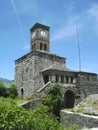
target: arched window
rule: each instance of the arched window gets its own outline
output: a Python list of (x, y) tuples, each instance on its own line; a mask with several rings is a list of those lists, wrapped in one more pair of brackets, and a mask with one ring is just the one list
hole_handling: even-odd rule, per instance
[(21, 97), (23, 100), (24, 91), (23, 87), (22, 89), (21, 87)]

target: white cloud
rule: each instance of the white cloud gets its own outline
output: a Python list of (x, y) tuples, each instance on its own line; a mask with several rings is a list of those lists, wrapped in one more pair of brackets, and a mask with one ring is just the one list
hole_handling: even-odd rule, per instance
[(14, 0), (14, 1), (18, 14), (23, 15), (30, 15), (35, 14), (35, 13), (39, 8), (38, 4), (38, 0), (28, 0), (30, 1), (26, 0), (22, 1), (18, 0)]
[(88, 11), (88, 13), (90, 17), (95, 19), (95, 21), (96, 19), (98, 23), (98, 4), (95, 5), (94, 3)]
[(75, 33), (75, 25), (74, 25), (70, 24), (72, 25), (67, 25), (58, 32), (56, 32), (53, 36), (51, 40), (55, 41), (53, 40), (59, 40), (72, 35)]
[(87, 13), (89, 20), (92, 20), (94, 24), (93, 25), (96, 32), (98, 35), (98, 4), (93, 4), (90, 9), (88, 9)]
[(72, 11), (73, 11), (71, 16), (69, 16), (68, 20), (67, 18), (67, 23), (65, 20), (65, 26), (64, 26), (58, 30), (57, 29), (55, 33), (54, 33), (52, 38), (51, 39), (52, 41), (59, 40), (69, 37), (73, 37), (71, 36), (76, 35), (76, 22), (78, 25), (79, 32), (86, 32), (85, 29), (89, 28), (93, 31), (95, 32), (93, 33), (98, 33), (98, 4), (94, 5), (96, 4), (92, 4), (89, 9), (88, 7), (86, 10), (81, 11), (81, 13), (77, 15), (75, 15), (73, 14), (74, 10), (74, 6), (72, 9)]
[(30, 47), (29, 43), (28, 45), (25, 45), (23, 49), (24, 50), (28, 51)]
[(84, 24), (77, 22), (79, 23), (75, 22), (77, 21), (78, 18), (76, 17), (70, 17), (67, 22), (65, 26), (60, 30), (59, 30), (56, 32), (55, 33), (51, 39), (52, 41), (57, 40), (58, 40), (69, 37), (75, 35), (76, 35), (77, 31), (76, 27), (76, 23), (79, 24), (78, 25), (78, 29), (81, 29), (83, 25)]

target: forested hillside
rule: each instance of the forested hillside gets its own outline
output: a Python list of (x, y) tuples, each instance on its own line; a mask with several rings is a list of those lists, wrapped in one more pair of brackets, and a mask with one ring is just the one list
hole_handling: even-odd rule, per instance
[(7, 86), (10, 86), (12, 82), (12, 81), (4, 78), (0, 78), (0, 83), (2, 83)]

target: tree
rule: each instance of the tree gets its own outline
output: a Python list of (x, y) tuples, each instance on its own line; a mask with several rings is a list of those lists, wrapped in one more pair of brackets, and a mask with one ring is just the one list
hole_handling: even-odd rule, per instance
[(13, 99), (7, 99), (1, 98), (0, 101), (0, 112), (1, 110), (0, 117), (0, 130), (63, 130), (65, 129), (62, 125), (58, 123), (56, 119), (49, 113), (48, 108), (48, 107), (41, 104), (40, 104), (33, 109), (35, 110), (30, 110), (28, 111), (21, 107), (15, 105), (15, 103), (11, 100)]
[(50, 92), (46, 95), (43, 97), (42, 98), (43, 104), (48, 106), (50, 109), (51, 112), (52, 110), (53, 114), (55, 114), (58, 118), (60, 115), (61, 104), (63, 99), (62, 97), (61, 86), (57, 84), (56, 84), (52, 86), (51, 87)]
[(7, 87), (4, 87), (6, 86), (2, 83), (0, 83), (0, 96), (5, 97), (5, 98), (8, 97), (8, 91)]
[(13, 98), (13, 99), (17, 97), (18, 96), (17, 89), (16, 85), (12, 84), (11, 85), (9, 89), (9, 97)]
[(18, 96), (17, 89), (17, 87), (13, 84), (12, 83), (10, 87), (6, 87), (3, 83), (0, 83), (0, 96), (5, 97), (5, 98), (10, 97), (14, 99), (15, 98)]

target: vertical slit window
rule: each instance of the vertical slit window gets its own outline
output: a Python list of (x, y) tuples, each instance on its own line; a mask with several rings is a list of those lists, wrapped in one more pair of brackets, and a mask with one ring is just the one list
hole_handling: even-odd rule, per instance
[(44, 48), (44, 50), (47, 50), (47, 47), (45, 43)]
[(73, 77), (71, 77), (71, 83), (73, 83)]
[(40, 50), (42, 50), (42, 43), (40, 43)]
[(64, 76), (61, 76), (61, 83), (64, 83)]
[(70, 82), (69, 81), (69, 77), (67, 75), (66, 77), (66, 83)]
[(57, 75), (54, 77), (56, 78), (56, 82), (60, 81), (59, 80), (59, 76)]

